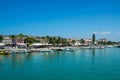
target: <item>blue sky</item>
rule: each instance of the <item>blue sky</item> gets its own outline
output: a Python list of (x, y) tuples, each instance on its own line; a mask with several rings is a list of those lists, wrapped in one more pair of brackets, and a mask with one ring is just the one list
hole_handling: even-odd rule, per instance
[(0, 0), (0, 34), (16, 34), (23, 33), (29, 35), (45, 36), (46, 35), (54, 36), (58, 36), (70, 38), (90, 38), (93, 32), (94, 33), (95, 33), (97, 38), (107, 38), (110, 40), (120, 41), (120, 4), (120, 0)]

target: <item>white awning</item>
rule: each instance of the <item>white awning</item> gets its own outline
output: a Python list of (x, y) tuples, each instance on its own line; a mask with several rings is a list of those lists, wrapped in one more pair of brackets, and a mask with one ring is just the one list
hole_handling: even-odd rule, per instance
[(46, 44), (42, 44), (48, 46), (52, 45), (53, 44), (44, 43)]
[(32, 44), (32, 46), (42, 46), (44, 44), (40, 43), (36, 43)]
[(31, 45), (34, 46), (49, 46), (53, 44), (43, 43), (35, 43)]

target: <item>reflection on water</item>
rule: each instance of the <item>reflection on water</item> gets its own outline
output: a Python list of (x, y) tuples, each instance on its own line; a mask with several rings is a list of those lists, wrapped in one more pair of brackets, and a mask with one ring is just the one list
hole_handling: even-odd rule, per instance
[(95, 54), (95, 49), (92, 49), (92, 64), (94, 64)]
[(21, 53), (17, 54), (14, 53), (10, 55), (0, 55), (0, 65), (1, 65), (5, 62), (7, 61), (5, 60), (10, 60), (7, 62), (10, 62), (12, 66), (20, 65), (24, 65), (25, 61), (39, 60), (37, 59), (39, 59), (43, 61), (51, 61), (58, 60), (62, 59), (60, 60), (65, 60), (67, 59), (75, 62), (76, 60), (79, 61), (82, 59), (88, 59), (90, 60), (91, 58), (92, 64), (94, 64), (95, 58), (97, 55), (101, 56), (106, 54), (106, 50), (102, 49), (98, 50), (100, 49), (96, 50), (98, 49), (87, 49), (89, 50), (84, 49), (83, 50), (69, 51), (61, 51), (49, 52), (45, 52), (31, 53), (26, 53), (22, 54), (24, 53), (20, 54)]
[(29, 61), (35, 58), (41, 58), (43, 60), (48, 60), (49, 61), (50, 60), (59, 59), (63, 58), (61, 59), (68, 58), (70, 57), (71, 61), (73, 59), (74, 60), (79, 57), (79, 61), (81, 57), (87, 58), (91, 58), (91, 60), (94, 64), (95, 56), (97, 55), (101, 56), (106, 54), (105, 50), (101, 49), (102, 50), (91, 49), (89, 50), (85, 50), (71, 51), (62, 51), (48, 52), (44, 52), (32, 53), (16, 54), (15, 53), (10, 55), (0, 55), (0, 64), (4, 63), (7, 59), (8, 60), (13, 63), (14, 66), (17, 62), (17, 64), (22, 64), (26, 61), (24, 60), (29, 60)]

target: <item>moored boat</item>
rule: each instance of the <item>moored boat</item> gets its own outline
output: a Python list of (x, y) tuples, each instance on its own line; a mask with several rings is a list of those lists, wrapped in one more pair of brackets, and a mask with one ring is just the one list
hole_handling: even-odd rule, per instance
[(109, 45), (105, 46), (108, 48), (113, 48), (115, 46)]
[(0, 53), (1, 54), (5, 55), (6, 54), (10, 54), (10, 52), (9, 51), (1, 50)]

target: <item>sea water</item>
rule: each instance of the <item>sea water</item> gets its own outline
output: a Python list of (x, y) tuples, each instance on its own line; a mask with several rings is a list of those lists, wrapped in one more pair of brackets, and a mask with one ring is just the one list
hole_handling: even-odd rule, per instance
[(45, 52), (28, 53), (24, 54), (15, 54), (15, 53), (8, 55), (0, 55), (0, 80), (120, 80), (120, 49), (118, 48), (107, 48), (105, 49), (83, 49), (72, 51), (63, 51)]

